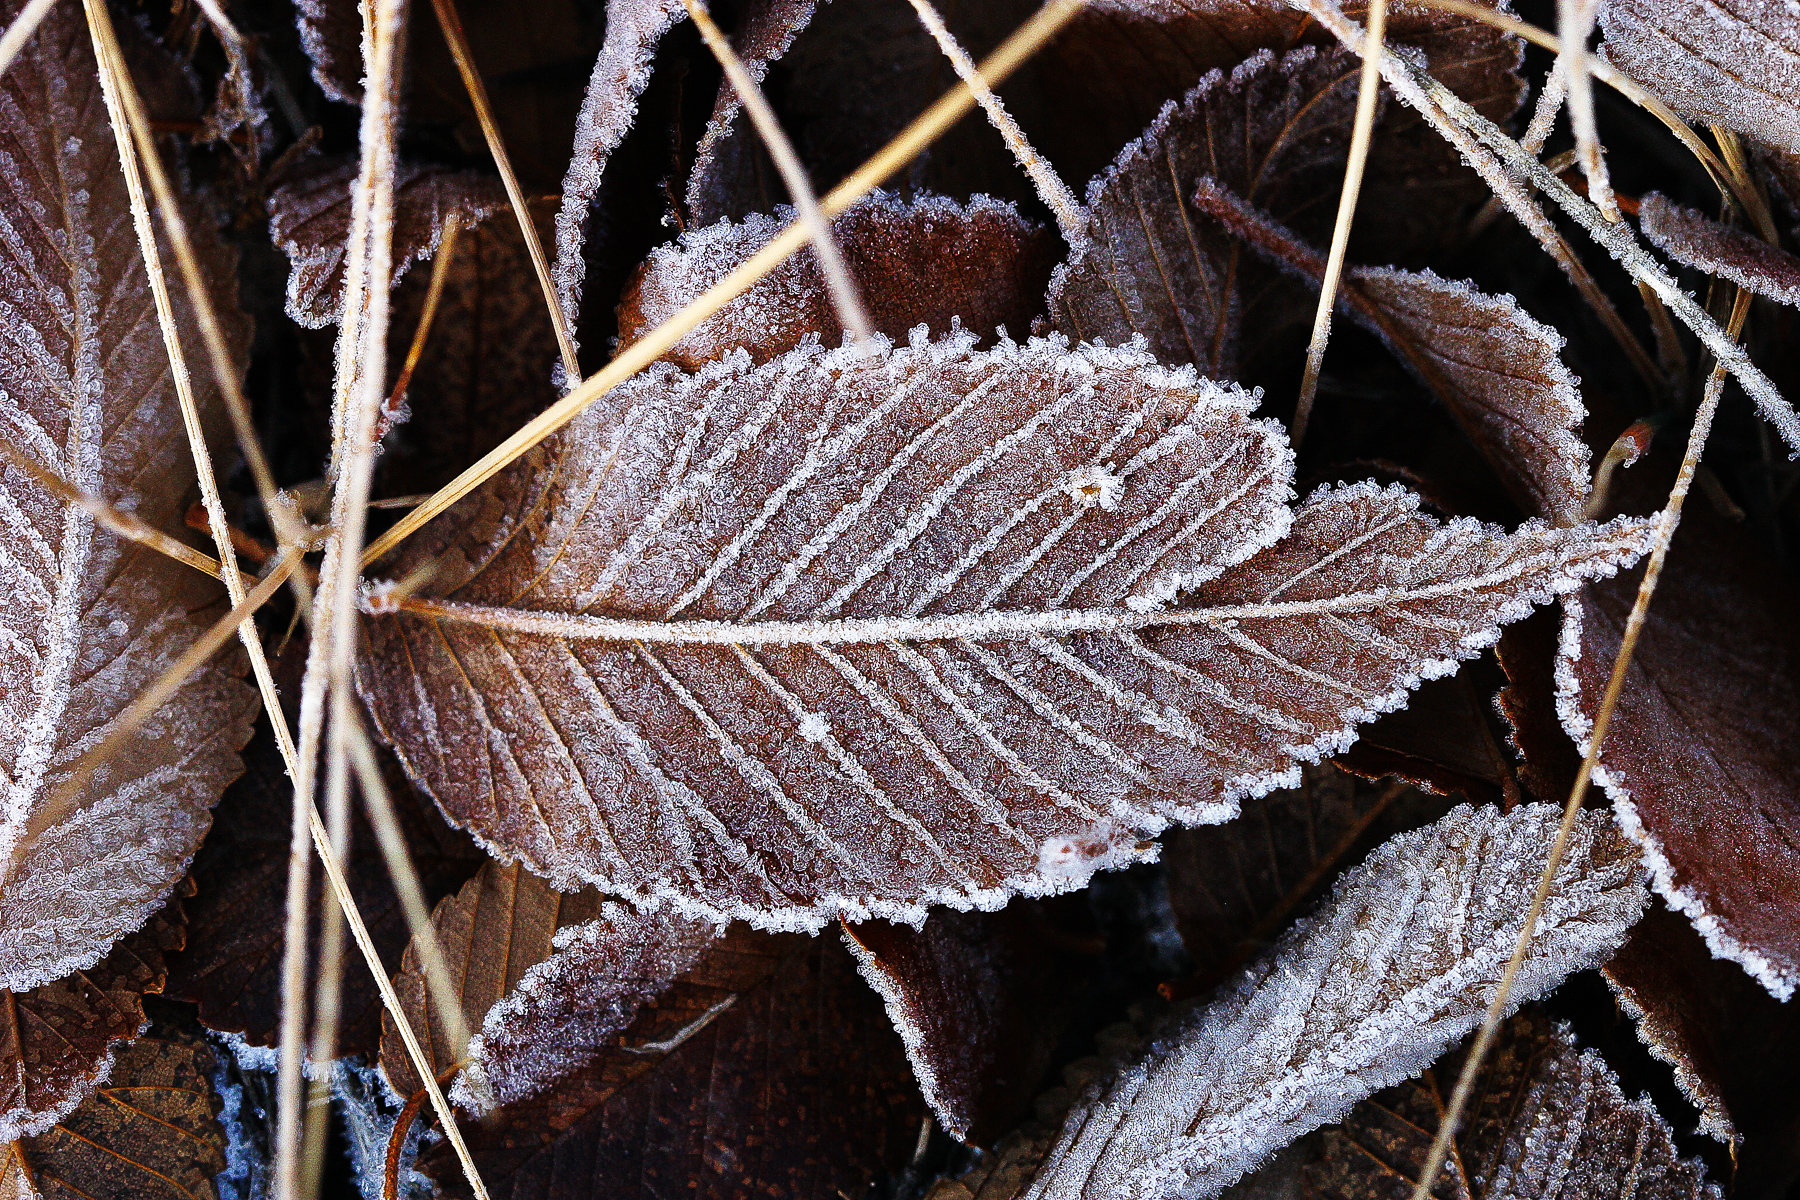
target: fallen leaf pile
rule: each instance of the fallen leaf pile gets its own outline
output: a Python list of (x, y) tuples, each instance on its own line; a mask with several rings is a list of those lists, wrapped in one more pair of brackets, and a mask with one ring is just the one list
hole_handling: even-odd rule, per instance
[(674, 0), (238, 0), (0, 0), (0, 1191), (21, 1200), (743, 1197), (893, 1200), (1800, 1198), (1800, 634), (1796, 634), (1800, 347), (1800, 16), (1762, 0), (1341, 4), (1336, 0)]

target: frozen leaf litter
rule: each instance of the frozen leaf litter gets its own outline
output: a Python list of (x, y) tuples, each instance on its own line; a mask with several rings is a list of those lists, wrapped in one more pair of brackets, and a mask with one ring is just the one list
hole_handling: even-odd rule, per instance
[[(1594, 63), (1635, 77), (1596, 111), (1611, 187), (1566, 156), (1588, 99), (1510, 31), (1547, 13), (1392, 7), (1374, 111), (1358, 116), (1362, 7), (1232, 0), (1093, 0), (957, 122), (850, 176), (1035, 13), (1030, 0), (753, 0), (710, 7), (821, 195), (859, 295), (856, 314), (804, 247), (701, 320), (690, 306), (788, 232), (793, 198), (683, 2), (537, 0), (530, 23), (493, 0), (410, 8), (322, 0), (138, 5), (119, 36), (225, 338), (215, 345), (150, 194), (172, 311), (157, 312), (82, 13), (6, 0), (0, 99), (0, 298), (7, 449), (0, 700), (21, 716), (0, 752), (15, 852), (0, 873), (0, 1177), (19, 1194), (309, 1199), (308, 1188), (400, 1197), (1012, 1200), (1019, 1196), (1665, 1196), (1792, 1200), (1794, 1011), (1792, 758), (1779, 737), (1795, 674), (1779, 603), (1800, 537), (1798, 470), (1710, 374), (1715, 353), (1778, 423), (1795, 370), (1791, 15), (1761, 4), (1603, 3)], [(288, 558), (296, 573), (254, 618), (266, 654), (293, 667), (320, 645), (319, 599), (345, 580), (360, 600), (346, 705), (279, 666), (236, 785), (253, 699), (236, 646), (196, 670), (138, 740), (83, 761), (133, 697), (222, 616), (177, 384), (192, 390), (237, 563), (255, 577), (297, 536), (352, 543)], [(325, 827), (348, 801), (342, 872), (291, 898), (290, 721), (326, 714), (315, 792)], [(374, 445), (349, 445), (337, 339), (387, 346)], [(1345, 263), (1306, 429), (1290, 431), (1328, 251)], [(308, 530), (354, 482), (372, 451), (371, 553), (353, 579), (354, 525)], [(367, 163), (356, 107), (394, 93), (392, 164)], [(300, 1016), (317, 1087), (302, 1118), (300, 1064), (264, 1050)], [(1523, 924), (1567, 802), (1572, 836), (1530, 937)], [(1353, 220), (1332, 218), (1362, 120), (1371, 147)], [(1654, 531), (1675, 478), (1692, 485), (1666, 562)], [(358, 240), (369, 171), (397, 203)], [(369, 256), (401, 268), (359, 294), (348, 269)], [(1574, 766), (1610, 715), (1585, 805)], [(327, 917), (340, 900), (361, 915), (347, 942)], [(1649, 616), (1629, 617), (1652, 550)]]

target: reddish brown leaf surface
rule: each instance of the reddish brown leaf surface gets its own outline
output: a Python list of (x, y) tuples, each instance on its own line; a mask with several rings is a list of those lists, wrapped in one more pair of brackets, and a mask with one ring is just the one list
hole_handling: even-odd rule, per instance
[(1519, 799), (1516, 768), (1506, 742), (1504, 728), (1492, 713), (1493, 688), (1471, 675), (1490, 676), (1490, 671), (1471, 667), (1452, 678), (1425, 682), (1405, 707), (1385, 715), (1361, 731), (1355, 744), (1331, 760), (1335, 765), (1371, 781), (1391, 776), (1438, 794), (1460, 793), (1471, 801), (1509, 803)]
[(120, 1051), (111, 1076), (96, 1094), (46, 1132), (5, 1147), (0, 1179), (26, 1183), (43, 1200), (94, 1200), (101, 1197), (137, 1200), (209, 1200), (216, 1195), (213, 1180), (226, 1167), (226, 1135), (216, 1116), (221, 1106), (208, 1077), (216, 1062), (210, 1049), (196, 1037), (171, 1033), (142, 1038)]
[(1290, 924), (1318, 901), (1338, 875), (1390, 836), (1432, 822), (1450, 809), (1450, 803), (1390, 781), (1368, 782), (1330, 765), (1304, 768), (1302, 785), (1243, 802), (1241, 816), (1226, 825), (1173, 831), (1163, 839), (1168, 892), (1177, 928), (1195, 964), (1195, 975), (1178, 989), (1186, 995), (1204, 994), (1267, 949)]
[[(734, 929), (638, 1016), (614, 1047), (546, 1092), (504, 1107), (488, 1120), (465, 1131), (490, 1193), (511, 1200), (630, 1200), (674, 1193), (709, 1200), (761, 1195), (821, 1200), (865, 1194), (871, 1182), (908, 1161), (927, 1113), (914, 1091), (901, 1041), (888, 1025), (880, 1001), (858, 977), (852, 958), (837, 938), (763, 934)], [(440, 1147), (424, 1164), (440, 1185), (456, 1193), (462, 1182), (455, 1159)]]
[[(469, 1032), (477, 1031), (487, 1010), (515, 987), (527, 970), (552, 956), (552, 936), (561, 928), (591, 920), (599, 913), (601, 898), (590, 890), (565, 895), (519, 867), (489, 862), (434, 911), (432, 921)], [(455, 1042), (428, 996), (416, 943), (409, 943), (394, 985), (411, 1026), (438, 1073), (462, 1061), (468, 1047)], [(392, 1013), (381, 1013), (382, 1036), (381, 1064), (397, 1094), (408, 1097), (424, 1086), (401, 1044)]]
[(1555, 670), (1561, 623), (1558, 611), (1546, 609), (1506, 628), (1495, 650), (1509, 684), (1495, 698), (1512, 729), (1511, 740), (1520, 758), (1518, 777), (1533, 798), (1546, 803), (1565, 803), (1572, 789), (1582, 758), (1563, 729), (1557, 714)]
[[(1800, 764), (1792, 752), (1792, 732), (1800, 722), (1800, 633), (1791, 617), (1797, 583), (1776, 560), (1702, 499), (1688, 505), (1645, 625), (1595, 773), (1628, 830), (1641, 845), (1657, 891), (1693, 921), (1715, 953), (1740, 963), (1776, 996), (1790, 996), (1800, 979)], [(1638, 572), (1631, 572), (1568, 600), (1558, 678), (1562, 724), (1583, 748), (1637, 588)], [(1646, 508), (1660, 503), (1671, 463), (1633, 467), (1626, 506)]]
[[(271, 238), (291, 260), (286, 312), (294, 321), (308, 328), (319, 328), (338, 320), (343, 297), (348, 239), (352, 216), (352, 190), (359, 166), (354, 156), (314, 158), (289, 173), (268, 197)], [(498, 179), (478, 173), (414, 164), (402, 166), (395, 182), (393, 246), (393, 280), (398, 281), (414, 263), (434, 255), (448, 217), (454, 213), (466, 230), (504, 206), (507, 198)]]
[[(198, 1003), (200, 1019), (211, 1028), (243, 1033), (251, 1045), (274, 1046), (280, 1021), (283, 938), (292, 789), (266, 719), (246, 755), (248, 770), (220, 804), (211, 833), (192, 867), (199, 892), (186, 903), (189, 923), (188, 948), (171, 957), (170, 996)], [(447, 827), (430, 802), (421, 798), (384, 752), (385, 778), (428, 904), (459, 887), (484, 859), (466, 835)], [(346, 875), (379, 953), (396, 970), (410, 935), (373, 832), (359, 810), (354, 817)], [(380, 1036), (380, 999), (367, 971), (358, 965), (344, 972), (339, 1046), (344, 1053), (373, 1052)], [(298, 669), (306, 652), (297, 642), (276, 669), (286, 692), (298, 696)], [(309, 959), (317, 961), (317, 915), (327, 896), (315, 870)]]
[(1626, 73), (1691, 119), (1715, 122), (1789, 151), (1800, 151), (1800, 23), (1800, 14), (1782, 3), (1765, 0), (1608, 0), (1600, 6), (1599, 19), (1605, 38), (1600, 53)]
[(1734, 1194), (1748, 1196), (1786, 1195), (1800, 1178), (1800, 1099), (1791, 1085), (1793, 1064), (1800, 1059), (1800, 1009), (1773, 999), (1731, 963), (1716, 958), (1680, 915), (1658, 905), (1648, 913), (1604, 971), (1624, 1007), (1638, 1019), (1638, 1033), (1655, 1056), (1674, 1067), (1677, 1081), (1702, 1113), (1701, 1130), (1732, 1144)]
[[(389, 496), (428, 494), (445, 484), (557, 398), (551, 374), (559, 356), (554, 333), (522, 234), (509, 212), (457, 237), (441, 297), (422, 355), (404, 394), (410, 419), (390, 431), (377, 467), (377, 495)], [(401, 281), (392, 298), (389, 349), (392, 370), (404, 361), (424, 309), (431, 273), (420, 269)], [(539, 232), (547, 232), (548, 221), (539, 220)]]
[[(78, 778), (76, 768), (130, 703), (222, 614), (223, 588), (189, 568), (113, 535), (10, 464), (0, 475), (0, 546), (9, 601), (0, 607), (0, 755), (6, 797), (0, 827), (0, 987), (24, 991), (99, 962), (119, 935), (143, 924), (181, 878), (210, 822), (209, 808), (242, 768), (238, 752), (248, 738), (255, 694), (238, 680), (243, 659), (228, 651), (195, 674), (100, 771)], [(129, 506), (149, 526), (178, 532), (191, 497), (194, 470), (84, 21), (76, 9), (57, 7), (0, 80), (0, 297), (8, 314), (0, 338), (0, 434), (19, 452), (83, 491)], [(236, 309), (235, 257), (194, 205), (188, 222), (225, 326), (229, 354), (240, 366), (249, 340), (248, 322)], [(192, 311), (176, 287), (174, 323), (185, 334), (201, 428), (218, 461), (229, 442), (224, 407), (212, 382)], [(0, 5), (0, 23), (12, 24), (20, 5)]]
[(193, 894), (190, 882), (142, 928), (123, 938), (98, 965), (23, 993), (0, 992), (0, 1143), (43, 1131), (83, 1100), (109, 1071), (119, 1042), (136, 1037), (146, 1023), (142, 995), (162, 991), (168, 974), (164, 953), (181, 948), (187, 935), (182, 896)]
[(1020, 1123), (1040, 1090), (1075, 1001), (1098, 962), (1074, 949), (1072, 936), (1056, 927), (1053, 912), (1035, 901), (1018, 900), (996, 913), (937, 911), (919, 928), (876, 921), (846, 927), (845, 935), (863, 975), (886, 1002), (889, 1018), (902, 1037), (924, 1097), (948, 1133), (972, 1145), (986, 1147)]
[[(845, 261), (860, 290), (873, 328), (900, 343), (921, 323), (937, 338), (951, 331), (953, 318), (981, 338), (990, 338), (998, 325), (1022, 336), (1041, 307), (1041, 297), (1057, 254), (1054, 234), (1022, 219), (1011, 205), (980, 198), (965, 206), (931, 195), (907, 200), (879, 193), (833, 222)], [(742, 346), (757, 364), (792, 349), (811, 332), (828, 348), (841, 344), (844, 331), (811, 247), (790, 256), (766, 278), (677, 343), (666, 358), (689, 371)], [(706, 227), (654, 252), (624, 297), (619, 312), (620, 346), (629, 345), (669, 318), (763, 247), (792, 217), (785, 209), (777, 218), (758, 216)]]
[[(1582, 1051), (1567, 1030), (1532, 1008), (1506, 1022), (1482, 1069), (1446, 1167), (1430, 1194), (1443, 1200), (1495, 1200), (1506, 1195), (1553, 1200), (1698, 1200), (1720, 1196), (1698, 1161), (1679, 1157), (1668, 1124), (1645, 1099), (1627, 1101), (1613, 1072), (1593, 1051)], [(1307, 1195), (1327, 1200), (1399, 1200), (1410, 1195), (1466, 1053), (1458, 1049), (1417, 1079), (1363, 1101), (1340, 1126), (1324, 1131), (1315, 1160), (1307, 1165)]]
[[(1289, 779), (1295, 757), (1346, 748), (1355, 725), (1398, 705), (1423, 676), (1444, 674), (1533, 603), (1638, 552), (1643, 527), (1525, 528), (1512, 537), (1470, 521), (1438, 526), (1407, 493), (1361, 485), (1320, 492), (1296, 512), (1286, 506), (1289, 454), (1274, 429), (1248, 420), (1249, 396), (1157, 368), (1139, 353), (1035, 343), (976, 353), (965, 338), (874, 356), (803, 349), (758, 368), (722, 363), (693, 378), (663, 367), (625, 385), (454, 517), (431, 526), (390, 570), (442, 555), (427, 608), (369, 620), (362, 683), (385, 733), (448, 811), (556, 882), (677, 898), (693, 912), (811, 928), (834, 916), (912, 918), (928, 903), (996, 907), (1008, 894), (1062, 891), (1137, 853), (1138, 830), (1230, 817), (1238, 797)], [(516, 529), (496, 554), (488, 542), (499, 521)]]
[(1676, 204), (1657, 192), (1642, 197), (1639, 215), (1643, 231), (1651, 242), (1682, 264), (1731, 281), (1769, 299), (1800, 307), (1800, 259), (1745, 231), (1720, 224), (1696, 210)]

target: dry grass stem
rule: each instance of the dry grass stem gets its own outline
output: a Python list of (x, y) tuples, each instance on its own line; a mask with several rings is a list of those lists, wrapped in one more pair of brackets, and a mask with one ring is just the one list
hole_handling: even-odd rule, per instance
[[(412, 375), (421, 357), (437, 312), (453, 259), (460, 230), (460, 214), (453, 209), (445, 220), (434, 257), (426, 298), (406, 357), (385, 405), (385, 410), (390, 413), (397, 412), (404, 401)], [(383, 502), (374, 502), (371, 507), (381, 507)]]
[(1072, 247), (1085, 237), (1087, 219), (1084, 207), (1053, 168), (1035, 149), (997, 95), (981, 78), (974, 62), (946, 26), (930, 0), (911, 0), (920, 21), (932, 36), (961, 79), (968, 84), (989, 120), (1007, 143), (1016, 160), (1034, 184), (1040, 198), (1056, 219), (1065, 241)]
[(1608, 220), (1616, 222), (1621, 219), (1605, 165), (1603, 148), (1598, 137), (1587, 43), (1597, 14), (1597, 0), (1558, 0), (1557, 12), (1561, 49), (1558, 60), (1558, 71), (1566, 88), (1572, 129), (1578, 155), (1591, 198)]
[(757, 84), (710, 15), (702, 0), (684, 0), (687, 10), (739, 98), (783, 179), (802, 225), (806, 228), (839, 318), (854, 344), (870, 347), (873, 329), (857, 288), (820, 206), (805, 168)]
[(504, 145), (483, 83), (477, 71), (453, 0), (432, 0), (439, 27), (453, 55), (481, 127), (490, 153), (500, 174), (543, 292), (558, 345), (568, 386), (574, 386), (581, 378), (574, 341), (566, 315), (558, 301), (547, 257)]
[(1362, 50), (1363, 58), (1355, 118), (1338, 208), (1290, 432), (1290, 440), (1297, 448), (1302, 442), (1316, 393), (1355, 211), (1371, 143), (1380, 85), (1387, 10), (1386, 0), (1371, 0)]
[[(617, 385), (647, 367), (695, 327), (751, 287), (807, 241), (806, 230), (796, 222), (712, 288), (628, 348), (606, 366), (459, 475), (368, 547), (362, 559), (366, 568), (543, 439), (550, 436)], [(822, 212), (832, 218), (860, 200), (972, 108), (973, 94), (966, 82), (952, 89), (821, 201)], [(1051, 0), (982, 63), (980, 74), (991, 86), (1006, 77), (1080, 11), (1085, 0)]]
[[(1712, 369), (1694, 420), (1678, 475), (1656, 524), (1655, 537), (1594, 724), (1548, 860), (1541, 875), (1518, 941), (1463, 1065), (1410, 1200), (1426, 1200), (1446, 1158), (1484, 1060), (1493, 1043), (1515, 982), (1568, 845), (1570, 836), (1600, 754), (1658, 581), (1717, 411), (1727, 372), (1722, 361)], [(1738, 292), (1729, 321), (1729, 335), (1736, 340), (1749, 309), (1750, 293)]]
[(44, 18), (54, 5), (55, 0), (30, 0), (0, 38), (0, 75), (4, 73), (31, 38)]

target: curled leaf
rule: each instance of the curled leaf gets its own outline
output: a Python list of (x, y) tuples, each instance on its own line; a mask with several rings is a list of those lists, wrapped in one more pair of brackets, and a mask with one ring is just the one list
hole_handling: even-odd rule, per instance
[(1731, 281), (1769, 299), (1800, 308), (1800, 259), (1747, 232), (1714, 222), (1700, 212), (1677, 204), (1658, 193), (1651, 193), (1641, 198), (1640, 219), (1644, 234), (1654, 244), (1682, 264)]
[(1533, 522), (1512, 536), (1468, 520), (1439, 526), (1404, 491), (1361, 485), (1324, 491), (1289, 509), (1291, 456), (1277, 429), (1249, 418), (1252, 396), (1158, 367), (1142, 353), (1040, 341), (977, 353), (966, 336), (874, 356), (808, 347), (754, 368), (741, 355), (687, 377), (667, 366), (644, 373), (413, 543), (394, 571), (437, 560), (428, 593), (368, 622), (361, 683), (381, 727), (415, 775), (456, 819), (551, 879), (773, 928), (814, 928), (833, 917), (916, 919), (928, 904), (996, 908), (1012, 895), (1061, 892), (1145, 852), (1139, 832), (1233, 816), (1237, 799), (1294, 780), (1297, 762), (1344, 749), (1356, 728), (1493, 640), (1499, 625), (1642, 552), (1643, 522), (1554, 530)]
[[(352, 189), (359, 167), (356, 157), (310, 159), (290, 174), (269, 194), (270, 237), (290, 259), (286, 314), (305, 328), (320, 328), (337, 321), (342, 304), (352, 208)], [(437, 250), (446, 220), (454, 213), (466, 230), (506, 205), (505, 192), (497, 179), (471, 171), (453, 171), (429, 165), (404, 164), (395, 180), (392, 279), (397, 283), (414, 262), (431, 257)]]
[[(1023, 333), (1035, 314), (1054, 259), (1053, 235), (1020, 217), (1013, 205), (979, 197), (965, 205), (934, 195), (906, 199), (879, 192), (832, 222), (847, 265), (860, 287), (873, 329), (899, 340), (922, 323), (937, 337), (949, 333), (955, 321), (979, 336), (990, 337), (998, 325)], [(665, 357), (691, 371), (742, 346), (758, 364), (795, 347), (813, 332), (827, 348), (839, 344), (844, 332), (811, 246), (789, 257), (759, 283), (680, 340)], [(740, 223), (723, 222), (685, 234), (679, 242), (657, 248), (620, 304), (620, 346), (629, 345), (669, 318), (760, 250), (792, 219), (785, 210), (774, 217), (752, 215)]]
[[(98, 962), (118, 936), (142, 924), (181, 878), (210, 821), (210, 807), (241, 769), (238, 751), (249, 737), (255, 695), (236, 678), (243, 660), (227, 652), (195, 673), (112, 760), (70, 793), (78, 761), (105, 738), (114, 720), (221, 615), (222, 588), (186, 566), (120, 539), (10, 464), (0, 474), (0, 542), (7, 602), (0, 605), (0, 758), (6, 799), (0, 819), (0, 987), (22, 992)], [(7, 315), (0, 337), (0, 433), (20, 452), (80, 490), (129, 507), (152, 528), (178, 531), (191, 498), (192, 463), (84, 21), (76, 9), (55, 8), (0, 81), (0, 301)], [(189, 224), (239, 370), (249, 339), (248, 323), (235, 308), (235, 259), (207, 221)], [(176, 327), (184, 332), (201, 427), (219, 459), (227, 434), (226, 417), (185, 294), (173, 289)], [(10, 26), (21, 5), (8, 3), (0, 18)]]
[[(1143, 1053), (1077, 1103), (1027, 1194), (1033, 1200), (1210, 1196), (1298, 1135), (1342, 1117), (1357, 1100), (1416, 1073), (1480, 1021), (1526, 917), (1520, 885), (1547, 857), (1561, 815), (1550, 806), (1522, 805), (1511, 810), (1460, 807), (1432, 826), (1395, 838), (1342, 878), (1325, 905), (1209, 1005), (1177, 1015)], [(1646, 897), (1630, 845), (1604, 815), (1580, 817), (1511, 997), (1514, 1005), (1546, 993), (1571, 972), (1603, 963), (1641, 913)]]

